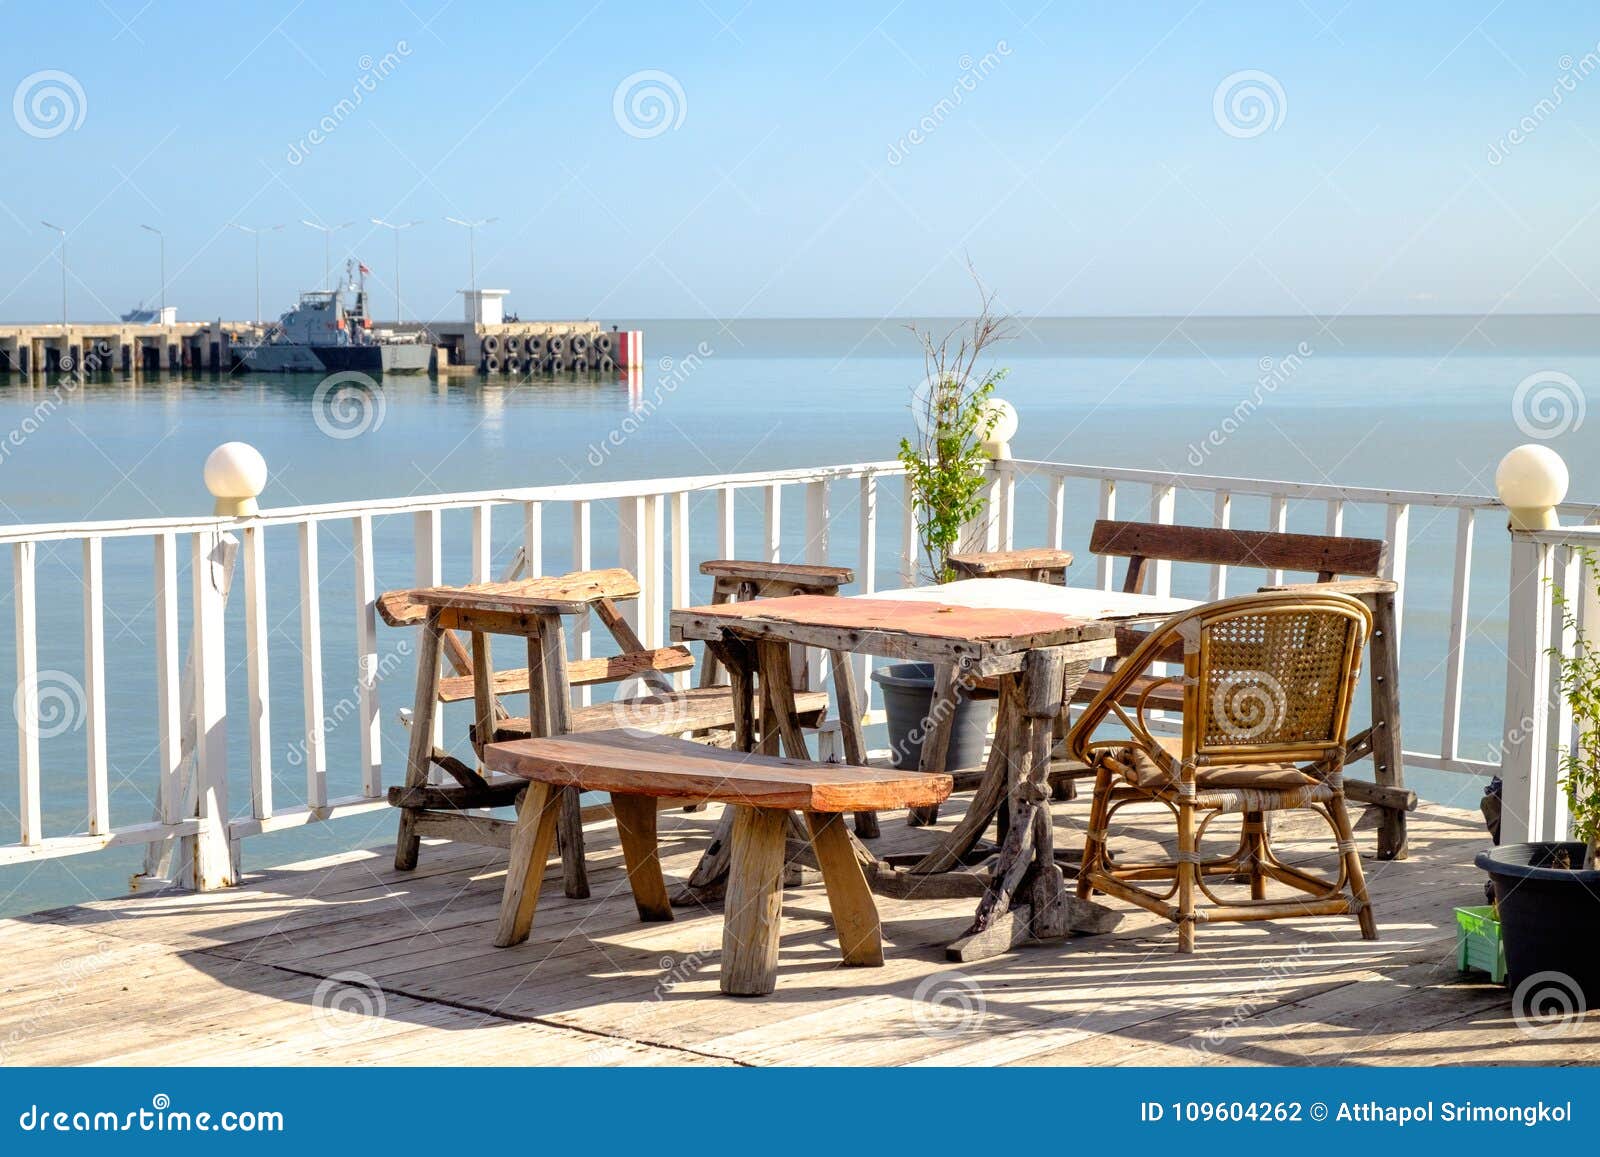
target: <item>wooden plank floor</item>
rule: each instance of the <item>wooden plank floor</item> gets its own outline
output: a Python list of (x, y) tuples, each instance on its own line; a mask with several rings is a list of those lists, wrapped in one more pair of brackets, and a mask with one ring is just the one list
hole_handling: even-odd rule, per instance
[[(1414, 815), (1409, 861), (1367, 864), (1382, 940), (1365, 943), (1348, 917), (1201, 928), (1195, 955), (1177, 955), (1172, 927), (1131, 911), (1116, 933), (1025, 949), (978, 965), (949, 965), (940, 951), (970, 916), (970, 901), (881, 901), (888, 963), (883, 969), (840, 969), (820, 884), (787, 892), (778, 993), (758, 1000), (719, 997), (720, 912), (690, 911), (670, 925), (637, 923), (610, 824), (589, 828), (593, 899), (569, 902), (550, 877), (530, 942), (513, 950), (490, 947), (503, 872), (502, 853), (456, 845), (427, 845), (416, 873), (394, 873), (388, 848), (349, 854), (257, 874), (229, 893), (126, 897), (0, 922), (0, 944), (8, 965), (0, 985), (0, 1061), (10, 1064), (1059, 1064), (1063, 1065), (1593, 1063), (1600, 1061), (1600, 1017), (1582, 1019), (1558, 1032), (1526, 1033), (1514, 1021), (1504, 989), (1455, 973), (1452, 907), (1481, 902), (1481, 877), (1470, 861), (1485, 841), (1477, 815), (1431, 807)], [(663, 857), (669, 877), (686, 875), (706, 842), (716, 808), (701, 814), (663, 813)], [(1057, 805), (1058, 846), (1081, 846), (1083, 803)], [(883, 849), (923, 846), (930, 837), (886, 816)], [(1321, 856), (1329, 841), (1297, 828), (1282, 831), (1285, 847)]]

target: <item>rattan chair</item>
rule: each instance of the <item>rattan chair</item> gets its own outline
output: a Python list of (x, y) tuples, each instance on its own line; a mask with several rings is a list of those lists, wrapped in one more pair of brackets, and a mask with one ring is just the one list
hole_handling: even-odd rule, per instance
[[(1179, 924), (1179, 951), (1193, 951), (1195, 923), (1354, 913), (1367, 940), (1377, 936), (1342, 786), (1349, 709), (1372, 619), (1366, 607), (1352, 596), (1301, 591), (1249, 595), (1213, 603), (1167, 619), (1121, 664), (1069, 733), (1068, 750), (1097, 773), (1077, 894), (1086, 898), (1096, 890), (1139, 905)], [(1324, 817), (1335, 835), (1339, 868), (1335, 879), (1279, 861), (1269, 844), (1265, 813), (1308, 808)], [(1108, 827), (1124, 804), (1165, 804), (1177, 821), (1176, 855), (1165, 861), (1125, 862), (1107, 847)], [(1175, 684), (1183, 689), (1181, 737), (1158, 737), (1147, 727), (1146, 708), (1158, 688)], [(1233, 852), (1202, 860), (1200, 848), (1207, 827), (1219, 814), (1242, 813), (1239, 842)], [(1183, 653), (1183, 675), (1156, 676), (1130, 701), (1133, 684), (1176, 645)], [(1220, 898), (1212, 886), (1226, 877), (1249, 884), (1249, 898)], [(1125, 725), (1130, 738), (1095, 738), (1107, 722)], [(1267, 896), (1273, 881), (1291, 890), (1289, 898)], [(1166, 882), (1164, 893), (1143, 885)]]

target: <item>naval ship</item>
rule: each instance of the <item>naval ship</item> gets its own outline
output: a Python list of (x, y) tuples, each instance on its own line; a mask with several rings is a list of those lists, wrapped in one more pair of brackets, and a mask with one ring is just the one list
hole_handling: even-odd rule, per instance
[[(371, 374), (428, 371), (433, 341), (426, 331), (410, 334), (373, 330), (367, 307), (365, 276), (371, 271), (356, 261), (346, 266), (345, 285), (330, 291), (303, 292), (295, 308), (283, 314), (259, 342), (244, 342), (231, 345), (235, 369), (271, 373), (356, 371)], [(345, 308), (346, 294), (353, 294), (353, 306)]]

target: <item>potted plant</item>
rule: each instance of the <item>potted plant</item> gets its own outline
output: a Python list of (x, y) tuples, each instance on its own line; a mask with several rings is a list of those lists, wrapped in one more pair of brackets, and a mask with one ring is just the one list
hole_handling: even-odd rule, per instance
[[(1564, 625), (1574, 641), (1570, 654), (1555, 646), (1549, 652), (1558, 669), (1560, 692), (1571, 710), (1576, 741), (1560, 750), (1561, 787), (1566, 796), (1574, 837), (1571, 841), (1549, 841), (1504, 845), (1479, 854), (1475, 862), (1489, 873), (1504, 942), (1508, 980), (1523, 1004), (1542, 998), (1560, 1000), (1581, 996), (1589, 1008), (1600, 1002), (1600, 868), (1595, 860), (1600, 847), (1600, 649), (1590, 646), (1569, 600), (1557, 595)], [(1584, 573), (1595, 576), (1596, 559), (1584, 551)]]
[[(953, 577), (947, 558), (958, 546), (964, 528), (985, 511), (984, 488), (988, 459), (983, 447), (999, 416), (987, 403), (1006, 371), (978, 365), (989, 346), (1010, 336), (1010, 318), (993, 314), (993, 295), (979, 283), (981, 309), (975, 318), (940, 335), (914, 324), (907, 327), (920, 340), (927, 374), (911, 399), (916, 436), (901, 438), (898, 457), (906, 469), (919, 545), (919, 570), (927, 582), (946, 582)], [(873, 679), (883, 690), (891, 752), (895, 766), (913, 768), (919, 765), (923, 735), (931, 722), (935, 675), (932, 663), (900, 663), (873, 671)], [(973, 699), (962, 692), (953, 717), (947, 767), (953, 769), (979, 763), (995, 709), (991, 700)]]

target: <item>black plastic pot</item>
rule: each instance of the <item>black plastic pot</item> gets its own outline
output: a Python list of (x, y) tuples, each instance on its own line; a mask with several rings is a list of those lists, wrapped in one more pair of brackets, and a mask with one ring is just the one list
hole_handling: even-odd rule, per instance
[[(919, 768), (923, 733), (928, 729), (934, 690), (934, 665), (926, 663), (902, 663), (875, 670), (871, 677), (882, 689), (892, 761), (895, 767), (914, 769)], [(990, 699), (971, 699), (964, 693), (959, 697), (953, 720), (947, 763), (949, 771), (982, 763), (987, 735), (995, 713), (995, 702)]]
[(1569, 863), (1582, 865), (1586, 846), (1581, 842), (1514, 843), (1477, 854), (1475, 864), (1489, 873), (1500, 918), (1507, 963), (1507, 982), (1514, 990), (1527, 979), (1541, 973), (1563, 974), (1582, 990), (1589, 1008), (1600, 1006), (1600, 870), (1584, 870), (1549, 866), (1563, 852)]

